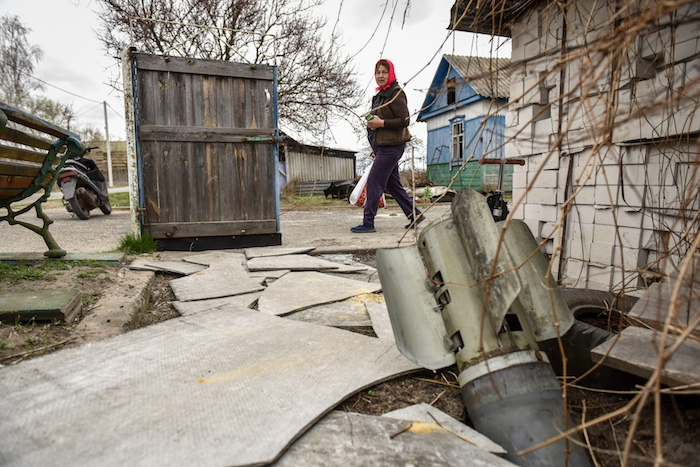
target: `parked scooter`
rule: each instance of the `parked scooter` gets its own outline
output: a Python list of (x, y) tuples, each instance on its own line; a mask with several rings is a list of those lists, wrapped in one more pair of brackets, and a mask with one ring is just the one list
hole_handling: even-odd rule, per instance
[(112, 209), (109, 199), (107, 184), (104, 177), (93, 160), (87, 158), (91, 150), (98, 147), (87, 147), (82, 154), (68, 160), (59, 173), (58, 184), (63, 194), (63, 202), (68, 212), (74, 213), (79, 218), (84, 220), (89, 218), (91, 210), (98, 208), (106, 215), (110, 214)]

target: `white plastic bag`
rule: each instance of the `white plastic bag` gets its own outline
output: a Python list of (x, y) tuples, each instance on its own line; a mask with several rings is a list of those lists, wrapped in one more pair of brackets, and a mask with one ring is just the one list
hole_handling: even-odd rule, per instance
[[(360, 179), (350, 195), (349, 200), (350, 204), (360, 207), (364, 206), (366, 199), (366, 186), (368, 177), (374, 162), (371, 162)], [(385, 206), (385, 197), (383, 193), (379, 201), (378, 207), (381, 208)]]

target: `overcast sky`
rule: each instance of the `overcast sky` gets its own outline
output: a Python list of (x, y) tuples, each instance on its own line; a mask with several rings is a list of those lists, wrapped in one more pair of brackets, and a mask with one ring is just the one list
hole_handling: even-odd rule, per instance
[[(369, 110), (369, 100), (374, 93), (373, 64), (381, 57), (390, 59), (395, 65), (399, 82), (405, 85), (411, 111), (415, 113), (420, 107), (443, 53), (454, 53), (464, 55), (489, 55), (492, 47), (488, 37), (457, 32), (441, 46), (447, 37), (450, 9), (455, 0), (412, 0), (410, 9), (404, 23), (405, 0), (327, 0), (318, 13), (328, 18), (328, 30), (334, 28), (341, 32), (346, 55), (356, 56), (353, 60), (366, 93), (367, 109), (357, 109), (363, 111)], [(55, 100), (72, 105), (81, 123), (90, 123), (104, 130), (105, 125), (103, 101), (107, 103), (107, 115), (111, 140), (125, 139), (123, 96), (108, 85), (110, 79), (121, 75), (115, 62), (106, 55), (95, 35), (96, 21), (94, 0), (0, 0), (0, 15), (13, 14), (19, 16), (23, 23), (32, 30), (28, 39), (30, 44), (40, 46), (44, 51), (44, 58), (35, 69), (35, 77), (46, 82), (44, 94)], [(350, 130), (336, 125), (326, 138), (325, 143), (329, 147), (358, 150), (366, 144), (357, 140)], [(426, 133), (424, 122), (412, 126), (412, 132), (425, 141)], [(499, 48), (498, 56), (506, 57), (510, 56), (510, 44)]]

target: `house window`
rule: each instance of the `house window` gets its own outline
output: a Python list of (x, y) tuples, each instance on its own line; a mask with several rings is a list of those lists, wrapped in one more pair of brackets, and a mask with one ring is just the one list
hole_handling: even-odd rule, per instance
[(463, 159), (464, 143), (464, 121), (457, 121), (452, 123), (452, 161), (460, 161)]
[(447, 104), (450, 105), (455, 103), (456, 101), (456, 82), (455, 78), (452, 78), (447, 81)]

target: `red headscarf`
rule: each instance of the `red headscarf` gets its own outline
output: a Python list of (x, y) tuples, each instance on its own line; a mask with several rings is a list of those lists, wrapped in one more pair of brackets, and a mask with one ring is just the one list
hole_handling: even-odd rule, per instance
[(376, 90), (379, 91), (389, 88), (393, 82), (397, 80), (395, 73), (394, 66), (392, 62), (386, 59), (380, 59), (375, 65), (375, 71), (380, 62), (384, 61), (384, 62), (388, 63), (389, 67), (388, 79), (386, 85), (382, 87), (377, 87)]

